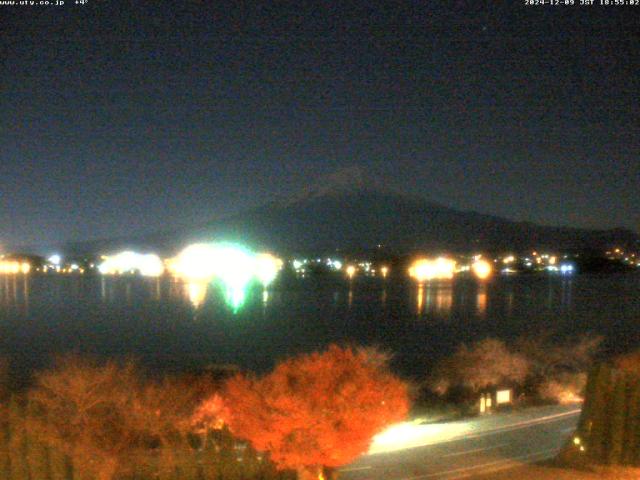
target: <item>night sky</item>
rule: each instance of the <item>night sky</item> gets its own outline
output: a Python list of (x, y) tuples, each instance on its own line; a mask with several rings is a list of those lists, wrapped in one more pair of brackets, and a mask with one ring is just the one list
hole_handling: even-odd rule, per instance
[(68, 0), (65, 7), (0, 7), (0, 245), (54, 243), (144, 233), (166, 228), (187, 227), (292, 193), (343, 167), (359, 166), (380, 181), (453, 207), (546, 224), (604, 228), (619, 226), (640, 230), (640, 7), (524, 6), (524, 1), (502, 2), (412, 2), (248, 2), (189, 1), (167, 2), (90, 1), (85, 7)]

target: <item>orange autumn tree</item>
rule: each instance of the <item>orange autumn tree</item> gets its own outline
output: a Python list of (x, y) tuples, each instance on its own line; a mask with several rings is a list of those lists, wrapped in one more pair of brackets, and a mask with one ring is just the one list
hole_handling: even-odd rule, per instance
[(298, 356), (279, 363), (270, 374), (260, 378), (239, 375), (226, 382), (225, 399), (228, 410), (222, 410), (223, 419), (236, 436), (249, 440), (257, 450), (269, 452), (271, 458), (280, 469), (296, 469), (299, 479), (322, 479), (327, 468), (337, 467), (348, 463), (367, 450), (374, 435), (390, 424), (404, 419), (409, 411), (408, 386), (392, 374), (388, 367), (388, 356), (374, 349), (342, 348), (332, 344), (326, 351)]

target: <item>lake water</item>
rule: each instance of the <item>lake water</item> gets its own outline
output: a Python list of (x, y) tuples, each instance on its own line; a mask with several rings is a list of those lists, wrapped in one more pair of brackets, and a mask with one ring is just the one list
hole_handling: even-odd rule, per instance
[(148, 366), (177, 370), (210, 364), (234, 364), (257, 371), (269, 370), (275, 360), (291, 354), (316, 350), (332, 342), (382, 346), (395, 353), (394, 367), (404, 375), (419, 376), (436, 360), (449, 353), (459, 344), (490, 336), (509, 339), (524, 335), (548, 335), (561, 338), (587, 332), (606, 336), (605, 349), (613, 354), (640, 347), (640, 274), (578, 275), (572, 277), (526, 275), (496, 278), (485, 283), (462, 279), (420, 287), (402, 279), (357, 278), (351, 283), (341, 279), (317, 278), (300, 279), (276, 286), (265, 296), (260, 288), (250, 291), (243, 306), (235, 312), (227, 305), (222, 294), (212, 285), (203, 300), (203, 286), (186, 285), (168, 278), (159, 279), (46, 276), (0, 276), (0, 355), (9, 355), (22, 372), (41, 367), (55, 353), (71, 351), (106, 356), (132, 355)]

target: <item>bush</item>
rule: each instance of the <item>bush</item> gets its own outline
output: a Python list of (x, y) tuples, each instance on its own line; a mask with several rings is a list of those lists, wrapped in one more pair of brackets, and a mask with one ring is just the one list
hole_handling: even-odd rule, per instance
[(542, 399), (552, 401), (556, 403), (563, 404), (578, 402), (582, 401), (583, 399), (587, 375), (584, 373), (570, 374), (564, 373), (553, 379), (547, 380), (541, 383), (538, 389), (538, 394)]

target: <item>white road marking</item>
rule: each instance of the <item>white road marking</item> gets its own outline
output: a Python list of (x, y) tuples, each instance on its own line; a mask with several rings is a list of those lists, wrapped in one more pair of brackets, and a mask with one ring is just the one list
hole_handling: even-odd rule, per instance
[[(529, 463), (546, 459), (552, 457), (557, 453), (558, 449), (550, 449), (543, 451), (534, 453), (512, 458), (513, 459), (506, 459), (501, 463), (495, 463), (495, 465), (486, 464), (477, 466), (471, 468), (481, 468), (485, 466), (489, 466), (489, 468), (482, 469), (479, 471), (471, 471), (455, 476), (447, 476), (448, 480), (457, 480), (469, 477), (473, 475), (483, 475), (519, 467), (524, 465), (523, 461), (527, 461), (524, 463)], [(519, 462), (514, 460), (522, 460)]]
[[(451, 480), (463, 478), (482, 473), (489, 473), (522, 465), (519, 461), (523, 461), (540, 460), (556, 453), (557, 448), (546, 450), (509, 458), (466, 467), (459, 468), (450, 470), (431, 473), (417, 476), (405, 477), (401, 480), (419, 480), (437, 477), (447, 477)], [(462, 474), (455, 476), (451, 475)]]
[(341, 472), (350, 472), (359, 471), (368, 470), (372, 468), (371, 466), (363, 466), (359, 467), (353, 467), (341, 469), (338, 470)]
[[(582, 411), (579, 409), (570, 411), (523, 421), (516, 423), (507, 425), (469, 435), (462, 438), (464, 440), (486, 436), (530, 427), (531, 426), (545, 423), (549, 423), (557, 419), (564, 417), (573, 416), (578, 414)], [(454, 440), (447, 440), (450, 441), (456, 441), (461, 439), (456, 439)]]
[(442, 458), (456, 456), (463, 455), (485, 451), (496, 449), (506, 446), (510, 445), (510, 443), (504, 443), (500, 444), (494, 445), (488, 447), (476, 448), (477, 449), (468, 450), (441, 455), (439, 456)]

